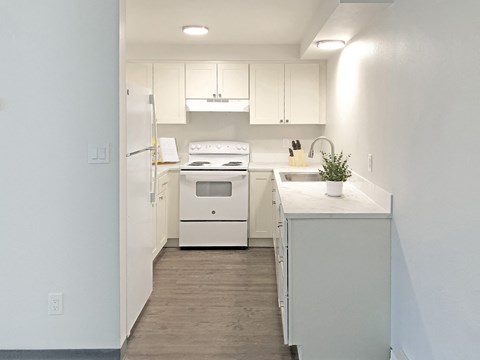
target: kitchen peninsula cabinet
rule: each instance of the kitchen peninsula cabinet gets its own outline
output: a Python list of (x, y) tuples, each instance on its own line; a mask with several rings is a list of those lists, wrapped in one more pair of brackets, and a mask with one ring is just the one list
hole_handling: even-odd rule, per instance
[(157, 124), (186, 124), (187, 118), (185, 104), (185, 64), (181, 63), (155, 63), (153, 66), (153, 89), (155, 102), (156, 116), (156, 120)]
[(325, 124), (325, 64), (320, 62), (315, 64), (250, 64), (250, 124), (280, 124), (284, 125), (295, 124)]
[(192, 63), (186, 65), (186, 98), (191, 99), (209, 99), (214, 98), (237, 99), (249, 99), (249, 79), (248, 64), (214, 63)]
[(250, 199), (249, 222), (249, 238), (272, 238), (272, 223), (273, 219), (272, 214), (272, 184), (273, 174), (270, 170), (269, 172), (250, 172)]
[(333, 360), (355, 359), (360, 360), (388, 360), (390, 355), (390, 249), (391, 213), (389, 209), (380, 206), (350, 184), (345, 183), (343, 198), (332, 198), (325, 196), (325, 182), (294, 183), (281, 181), (278, 171), (274, 171), (275, 183), (274, 201), (279, 201), (273, 206), (275, 215), (274, 238), (278, 299), (281, 314), (285, 344), (298, 346), (300, 360), (328, 359)]

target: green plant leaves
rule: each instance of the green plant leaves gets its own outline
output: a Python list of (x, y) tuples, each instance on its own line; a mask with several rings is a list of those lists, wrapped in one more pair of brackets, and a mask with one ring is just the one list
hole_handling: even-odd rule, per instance
[(330, 181), (346, 181), (348, 177), (352, 175), (351, 171), (348, 167), (347, 163), (352, 154), (344, 156), (343, 151), (339, 154), (333, 154), (333, 159), (331, 154), (329, 152), (328, 154), (322, 151), (323, 165), (324, 169), (319, 171), (319, 173), (325, 180)]

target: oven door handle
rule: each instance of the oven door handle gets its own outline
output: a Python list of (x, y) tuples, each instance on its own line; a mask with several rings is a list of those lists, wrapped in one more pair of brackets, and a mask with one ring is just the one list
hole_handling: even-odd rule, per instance
[(247, 175), (246, 173), (244, 174), (222, 174), (218, 172), (215, 172), (215, 174), (182, 174), (181, 172), (180, 176), (184, 176), (187, 181), (195, 182), (196, 181), (213, 181), (211, 182), (220, 181), (236, 181), (244, 179)]

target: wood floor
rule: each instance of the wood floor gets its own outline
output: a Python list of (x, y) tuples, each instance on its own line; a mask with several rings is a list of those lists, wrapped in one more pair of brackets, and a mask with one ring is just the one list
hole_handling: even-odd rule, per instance
[(154, 282), (153, 293), (142, 315), (128, 341), (127, 360), (148, 360), (155, 359), (178, 360), (182, 359), (195, 360), (289, 360), (293, 359), (288, 346), (283, 345), (281, 322), (276, 296), (275, 271), (273, 248), (251, 248), (247, 250), (181, 250), (174, 248), (166, 248), (154, 267)]

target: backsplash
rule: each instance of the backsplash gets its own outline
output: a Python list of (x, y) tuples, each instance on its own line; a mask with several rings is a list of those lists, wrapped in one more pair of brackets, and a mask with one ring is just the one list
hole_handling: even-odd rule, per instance
[[(249, 125), (249, 113), (189, 113), (189, 122), (185, 125), (157, 125), (159, 136), (164, 137), (175, 137), (177, 141), (177, 145), (180, 156), (184, 157), (187, 152), (188, 143), (192, 141), (218, 140), (237, 141), (244, 141), (250, 144), (252, 156), (256, 154), (284, 154), (288, 157), (288, 148), (283, 148), (283, 139), (296, 139), (300, 140), (306, 153), (315, 138), (323, 134), (325, 125)], [(318, 143), (315, 148), (317, 153), (321, 148)]]

